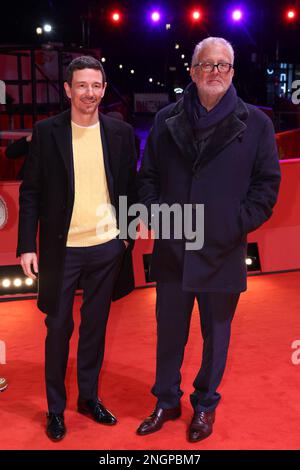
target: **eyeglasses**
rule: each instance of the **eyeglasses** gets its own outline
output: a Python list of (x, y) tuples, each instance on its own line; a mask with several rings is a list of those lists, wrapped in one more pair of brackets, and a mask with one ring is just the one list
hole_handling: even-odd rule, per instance
[(200, 62), (195, 64), (194, 63), (193, 67), (200, 67), (200, 70), (206, 73), (209, 73), (213, 71), (215, 67), (216, 67), (219, 73), (228, 73), (233, 66), (232, 64), (223, 62), (215, 64), (208, 62)]

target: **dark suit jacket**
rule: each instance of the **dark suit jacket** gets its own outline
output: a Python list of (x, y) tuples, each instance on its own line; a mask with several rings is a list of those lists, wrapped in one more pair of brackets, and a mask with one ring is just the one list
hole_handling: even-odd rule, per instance
[(140, 201), (149, 206), (154, 203), (181, 204), (204, 204), (204, 245), (201, 249), (186, 251), (183, 240), (156, 240), (152, 257), (151, 272), (152, 280), (163, 281), (182, 280), (183, 289), (187, 291), (204, 292), (240, 292), (246, 289), (246, 263), (247, 233), (256, 229), (270, 217), (277, 198), (280, 180), (280, 170), (277, 150), (272, 122), (263, 112), (239, 99), (235, 111), (218, 124), (199, 160), (192, 128), (184, 109), (182, 100), (163, 109), (157, 114), (153, 128), (148, 139), (138, 180)]
[[(26, 161), (23, 183), (20, 188), (19, 234), (18, 239), (17, 256), (23, 253), (37, 251), (36, 237), (39, 224), (39, 277), (38, 306), (45, 314), (55, 314), (62, 278), (66, 248), (66, 242), (71, 219), (74, 201), (74, 181), (71, 128), (71, 115), (69, 110), (56, 116), (36, 123), (30, 148), (30, 153)], [(111, 202), (115, 207), (118, 221), (119, 196), (128, 196), (128, 206), (136, 201), (135, 188), (136, 162), (134, 136), (132, 127), (126, 123), (100, 114), (100, 124), (103, 147), (104, 161)], [(119, 298), (129, 293), (134, 287), (133, 271), (131, 253), (132, 243), (125, 253), (119, 278), (116, 283), (114, 299)]]

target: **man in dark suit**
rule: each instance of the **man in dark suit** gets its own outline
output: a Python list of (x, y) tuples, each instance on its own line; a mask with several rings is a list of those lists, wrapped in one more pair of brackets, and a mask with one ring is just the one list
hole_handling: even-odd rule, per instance
[[(47, 327), (45, 369), (48, 407), (47, 422), (47, 435), (54, 441), (62, 440), (66, 431), (63, 414), (66, 404), (65, 376), (69, 349), (69, 342), (73, 329), (72, 309), (75, 291), (80, 280), (83, 291), (77, 362), (78, 388), (78, 412), (91, 416), (98, 423), (110, 425), (116, 424), (116, 419), (98, 398), (98, 378), (104, 356), (105, 331), (112, 297), (118, 298), (129, 293), (134, 287), (131, 253), (132, 241), (119, 239), (119, 196), (126, 196), (128, 205), (135, 202), (135, 183), (136, 161), (133, 128), (125, 123), (99, 114), (98, 107), (105, 92), (106, 84), (105, 73), (100, 62), (88, 55), (73, 60), (67, 70), (66, 93), (71, 101), (71, 110), (35, 124), (29, 156), (26, 162), (24, 178), (20, 191), (19, 235), (17, 253), (25, 274), (34, 280), (39, 270), (38, 308), (47, 315), (45, 322)], [(39, 223), (39, 267), (37, 256), (36, 238)]]
[(195, 224), (198, 204), (204, 205), (204, 246), (188, 249), (184, 239), (177, 239), (172, 233), (170, 239), (155, 239), (151, 268), (151, 278), (157, 281), (157, 315), (158, 331), (156, 379), (152, 392), (157, 398), (156, 410), (138, 427), (137, 434), (144, 435), (158, 431), (166, 420), (176, 419), (181, 415), (180, 399), (182, 395), (180, 370), (188, 337), (191, 313), (196, 298), (199, 306), (203, 345), (202, 363), (194, 381), (194, 390), (190, 398), (194, 412), (188, 431), (188, 441), (195, 442), (204, 439), (212, 433), (216, 409), (221, 397), (218, 390), (225, 368), (230, 336), (231, 323), (241, 292), (246, 290), (246, 260), (247, 233), (256, 229), (270, 217), (277, 198), (280, 180), (280, 171), (273, 126), (269, 118), (255, 107), (244, 103), (237, 95), (232, 83), (234, 52), (231, 45), (225, 39), (209, 37), (196, 46), (192, 60), (191, 71), (192, 83), (187, 87), (181, 100), (164, 108), (158, 113), (146, 147), (139, 178), (140, 199), (151, 210), (152, 204), (190, 205)]

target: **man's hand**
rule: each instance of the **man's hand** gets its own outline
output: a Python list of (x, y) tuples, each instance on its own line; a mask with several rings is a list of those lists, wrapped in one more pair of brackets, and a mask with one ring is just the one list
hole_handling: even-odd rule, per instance
[(125, 244), (125, 248), (127, 249), (129, 245), (129, 242), (127, 240), (123, 240), (124, 244)]
[[(22, 254), (21, 255), (21, 264), (24, 274), (30, 278), (34, 280), (36, 279), (36, 275), (33, 272), (38, 273), (38, 266), (37, 257), (36, 253), (24, 253)], [(33, 270), (32, 272), (31, 265), (33, 265)]]

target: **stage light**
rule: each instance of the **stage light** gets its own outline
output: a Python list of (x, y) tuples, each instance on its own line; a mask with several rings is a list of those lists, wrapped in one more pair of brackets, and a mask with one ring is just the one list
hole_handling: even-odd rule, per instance
[(197, 22), (201, 20), (202, 16), (202, 15), (201, 11), (197, 9), (198, 10), (193, 10), (191, 14), (191, 17), (193, 21)]
[(118, 11), (114, 11), (111, 15), (111, 18), (114, 23), (118, 23), (121, 19), (121, 16), (119, 12)]
[(185, 55), (183, 54), (181, 54), (181, 59), (184, 59), (185, 57)]
[(186, 71), (188, 71), (189, 73), (190, 69), (189, 67), (188, 67), (186, 67)]
[(2, 281), (2, 285), (5, 289), (6, 288), (10, 287), (11, 283), (10, 279), (5, 279)]
[(150, 84), (151, 83), (153, 82), (153, 78), (150, 77), (149, 80)]
[(15, 287), (20, 287), (22, 284), (22, 282), (20, 278), (15, 278), (17, 279), (14, 279), (13, 283)]
[(152, 21), (157, 23), (158, 22), (160, 21), (161, 16), (159, 12), (157, 11), (153, 11), (151, 14), (151, 19)]
[(242, 20), (243, 16), (243, 13), (241, 9), (236, 9), (234, 10), (233, 11), (231, 15), (232, 19), (232, 20), (237, 22), (241, 20)]
[(180, 47), (178, 43), (175, 44), (175, 49), (179, 49)]
[(131, 69), (130, 72), (132, 74), (136, 73), (135, 72), (134, 69)]
[(166, 24), (166, 30), (170, 30), (171, 28), (171, 24)]
[(290, 8), (286, 11), (285, 16), (287, 21), (291, 21), (290, 22), (295, 20), (297, 15), (297, 11), (293, 8)]
[(29, 278), (26, 278), (25, 283), (28, 287), (29, 286), (33, 285), (34, 282), (33, 279)]
[(50, 33), (52, 30), (52, 26), (49, 24), (45, 24), (43, 28), (45, 32)]
[(103, 63), (106, 62), (106, 58), (104, 57), (102, 57), (101, 59), (101, 63), (102, 61)]
[(260, 258), (259, 254), (258, 245), (257, 243), (248, 243), (247, 250), (247, 255), (245, 259), (245, 263), (247, 267), (247, 271), (250, 272), (260, 272), (261, 270)]
[(43, 33), (43, 29), (41, 27), (37, 27), (36, 30), (36, 34), (41, 35)]
[(119, 64), (119, 69), (122, 69), (123, 67), (123, 65), (121, 64)]
[(158, 87), (160, 84), (160, 82), (157, 82)]

